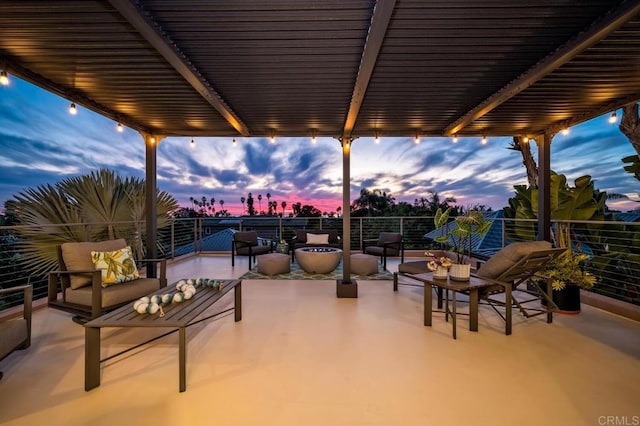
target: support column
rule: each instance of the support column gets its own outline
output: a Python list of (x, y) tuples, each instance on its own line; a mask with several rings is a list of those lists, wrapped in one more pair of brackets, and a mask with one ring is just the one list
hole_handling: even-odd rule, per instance
[(550, 151), (551, 143), (553, 136), (552, 132), (536, 136), (536, 141), (538, 148), (538, 214), (538, 225), (537, 240), (551, 241), (551, 214), (550, 197), (551, 193), (550, 182)]
[(350, 227), (350, 221), (351, 217), (350, 210), (350, 152), (353, 139), (350, 137), (344, 137), (340, 139), (342, 147), (343, 169), (343, 205), (342, 203), (343, 219), (342, 247), (343, 253), (343, 278), (337, 280), (337, 298), (357, 298), (357, 282), (351, 279), (350, 262), (350, 246), (351, 242)]
[[(157, 146), (161, 139), (159, 136), (141, 133), (144, 139), (145, 147), (145, 193), (146, 245), (146, 258), (153, 259), (157, 259)], [(156, 264), (152, 262), (147, 264), (146, 273), (147, 277), (156, 278), (157, 276)]]

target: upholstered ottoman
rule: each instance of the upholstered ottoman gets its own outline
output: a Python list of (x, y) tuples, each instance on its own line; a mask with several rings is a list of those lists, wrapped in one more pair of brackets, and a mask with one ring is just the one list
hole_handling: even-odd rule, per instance
[(290, 272), (290, 258), (287, 254), (277, 253), (269, 253), (257, 256), (257, 271), (262, 274), (271, 275), (286, 273)]
[(351, 272), (358, 275), (370, 275), (378, 273), (378, 260), (376, 256), (365, 254), (356, 254), (351, 254)]

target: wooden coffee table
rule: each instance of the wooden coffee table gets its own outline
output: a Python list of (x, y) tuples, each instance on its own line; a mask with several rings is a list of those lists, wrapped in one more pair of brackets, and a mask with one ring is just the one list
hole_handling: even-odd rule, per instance
[[(116, 357), (174, 332), (179, 331), (179, 390), (183, 393), (186, 389), (186, 328), (190, 326), (220, 315), (234, 309), (236, 323), (242, 319), (241, 292), (241, 280), (218, 280), (224, 284), (221, 290), (205, 287), (199, 287), (196, 293), (191, 299), (178, 303), (173, 303), (162, 307), (165, 314), (162, 318), (157, 314), (139, 314), (133, 310), (133, 302), (86, 323), (85, 328), (85, 390), (88, 391), (100, 385), (100, 364)], [(124, 328), (133, 327), (167, 328), (174, 329), (161, 335), (103, 359), (100, 358), (101, 347), (100, 330), (106, 327), (120, 327)], [(234, 288), (234, 307), (201, 318), (198, 317)], [(150, 295), (172, 293), (176, 292), (175, 283)]]

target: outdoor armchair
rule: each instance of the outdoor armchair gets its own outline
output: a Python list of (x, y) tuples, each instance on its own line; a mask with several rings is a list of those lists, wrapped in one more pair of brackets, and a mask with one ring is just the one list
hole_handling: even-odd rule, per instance
[(92, 258), (92, 252), (101, 253), (111, 253), (127, 249), (127, 242), (123, 239), (98, 242), (75, 242), (65, 243), (57, 247), (59, 263), (59, 270), (50, 272), (48, 279), (48, 306), (75, 314), (74, 321), (79, 322), (98, 317), (104, 312), (109, 311), (167, 286), (166, 271), (166, 259), (141, 259), (140, 262), (159, 264), (159, 278), (149, 278), (141, 277), (121, 282), (103, 282), (103, 273), (101, 269), (97, 269)]
[[(22, 285), (8, 288), (0, 289), (0, 296), (4, 297), (13, 293), (22, 292), (23, 296), (22, 316), (0, 321), (0, 361), (14, 351), (20, 349), (25, 349), (29, 347), (31, 342), (32, 297), (32, 285)], [(0, 380), (2, 377), (2, 372), (0, 372)]]
[(378, 239), (373, 239), (363, 240), (363, 253), (379, 256), (384, 269), (386, 270), (386, 264), (387, 256), (401, 256), (401, 263), (404, 263), (404, 243), (402, 234), (393, 232), (380, 232)]
[(235, 266), (235, 255), (241, 255), (248, 256), (249, 260), (249, 269), (251, 269), (257, 255), (259, 255), (273, 252), (275, 248), (275, 242), (271, 241), (266, 245), (260, 245), (256, 231), (240, 231), (234, 233), (232, 243), (231, 253), (232, 255), (232, 266)]

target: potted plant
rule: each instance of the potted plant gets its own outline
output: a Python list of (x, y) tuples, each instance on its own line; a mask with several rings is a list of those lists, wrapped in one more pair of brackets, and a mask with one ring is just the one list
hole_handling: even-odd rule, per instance
[[(596, 283), (596, 277), (585, 270), (586, 263), (590, 260), (589, 256), (578, 249), (580, 245), (577, 238), (572, 235), (573, 229), (570, 221), (604, 220), (604, 206), (606, 199), (606, 193), (596, 190), (590, 176), (586, 175), (576, 179), (573, 186), (568, 185), (566, 176), (552, 172), (550, 185), (551, 193), (551, 219), (557, 221), (552, 228), (552, 238), (556, 247), (567, 249), (562, 255), (547, 265), (536, 280), (552, 279), (553, 299), (561, 313), (578, 313), (580, 309), (580, 289), (591, 289)], [(537, 189), (523, 186), (516, 186), (516, 195), (509, 200), (509, 207), (504, 209), (506, 218), (537, 218)], [(531, 222), (520, 222), (513, 230), (508, 232), (516, 237), (522, 237), (526, 235), (534, 235)]]
[[(467, 261), (471, 256), (471, 250), (472, 240), (474, 236), (482, 236), (487, 233), (492, 223), (485, 220), (484, 215), (480, 211), (472, 209), (467, 210), (465, 214), (456, 216), (452, 224), (448, 224), (451, 207), (446, 210), (438, 209), (435, 216), (434, 222), (437, 228), (443, 228), (442, 234), (434, 239), (435, 241), (447, 245), (449, 249), (455, 253), (457, 262), (450, 266), (449, 274), (451, 279), (463, 281), (469, 280), (470, 276), (471, 265)], [(468, 248), (468, 255), (464, 254)]]

